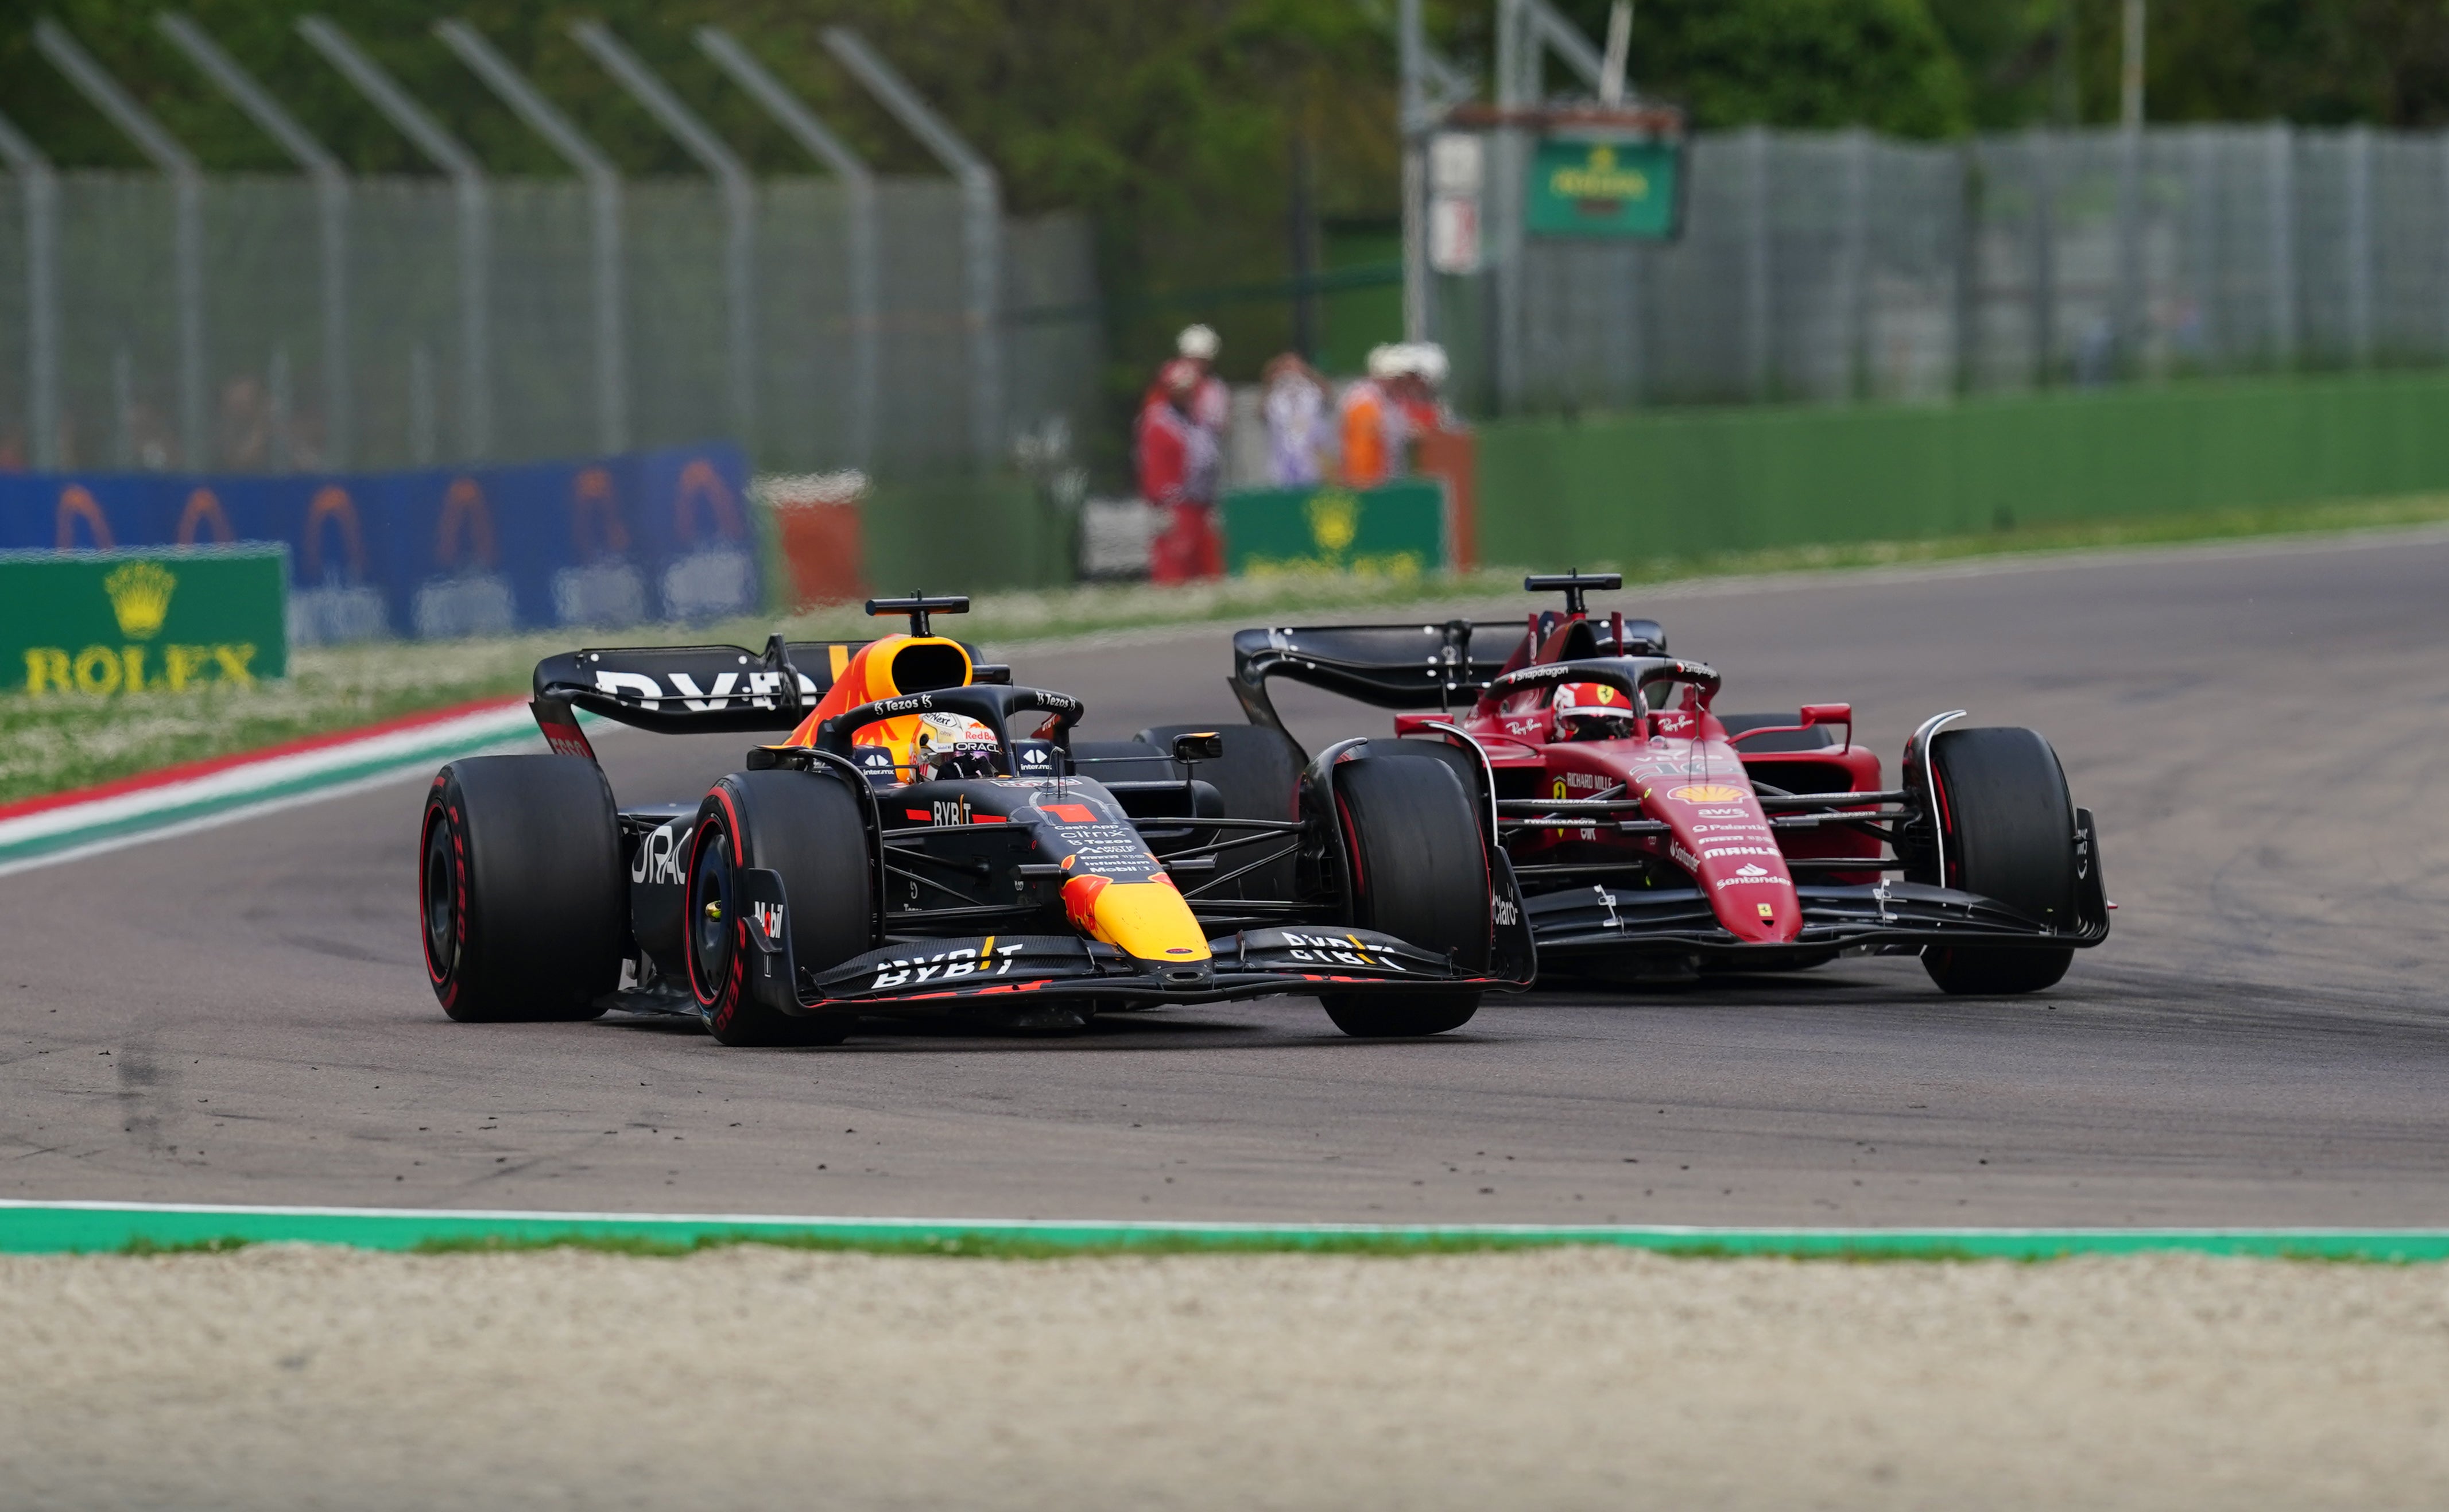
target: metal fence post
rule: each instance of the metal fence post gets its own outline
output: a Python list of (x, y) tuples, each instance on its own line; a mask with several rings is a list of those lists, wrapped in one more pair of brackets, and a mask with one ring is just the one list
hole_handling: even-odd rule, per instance
[[(1501, 414), (1518, 412), (1524, 400), (1524, 298), (1526, 283), (1523, 205), (1526, 144), (1522, 128), (1506, 124), (1494, 133), (1488, 216), (1493, 268), (1492, 288), (1496, 411)], [(1494, 90), (1499, 110), (1510, 113), (1528, 106), (1535, 86), (1526, 83), (1525, 70), (1536, 68), (1536, 48), (1526, 36), (1524, 0), (1498, 0)]]
[(1954, 240), (1953, 286), (1951, 292), (1951, 392), (1959, 395), (1972, 393), (1977, 381), (1981, 349), (1980, 327), (1984, 305), (1981, 282), (1983, 269), (1982, 239), (1987, 183), (1981, 147), (1968, 141), (1957, 149)]
[(1428, 288), (1425, 224), (1426, 209), (1426, 132), (1431, 124), (1424, 107), (1423, 68), (1424, 37), (1420, 0), (1398, 0), (1398, 92), (1397, 113), (1400, 158), (1400, 212), (1404, 340), (1416, 342), (1428, 339)]
[(991, 464), (1002, 453), (1005, 417), (1001, 313), (1001, 209), (999, 179), (989, 163), (954, 131), (881, 55), (851, 29), (834, 26), (821, 33), (828, 51), (957, 179), (964, 196), (965, 317), (971, 332), (973, 371), (973, 450), (981, 464)]
[(2188, 256), (2184, 260), (2191, 269), (2196, 348), (2205, 366), (2212, 365), (2224, 330), (2219, 304), (2221, 261), (2218, 249), (2217, 191), (2220, 138), (2216, 127), (2198, 125), (2188, 129)]
[(60, 468), (59, 309), (57, 269), (58, 196), (56, 172), (46, 156), (5, 117), (0, 117), (0, 154), (21, 184), (27, 215), (28, 392), (29, 461), (39, 471)]
[(191, 469), (207, 466), (203, 291), (202, 265), (202, 174), (194, 157), (127, 93), (60, 25), (48, 18), (36, 23), (35, 37), (37, 47), (81, 94), (110, 119), (170, 181), (174, 197), (174, 285), (178, 322), (182, 461)]
[(726, 207), (727, 234), (725, 257), (729, 397), (734, 430), (742, 447), (755, 446), (757, 369), (754, 277), (757, 217), (754, 181), (743, 162), (721, 138), (601, 22), (588, 20), (571, 24), (570, 33), (721, 185)]
[(1771, 270), (1770, 138), (1765, 126), (1755, 124), (1745, 128), (1743, 139), (1745, 167), (1744, 332), (1746, 391), (1753, 400), (1768, 397), (1773, 373)]
[(1844, 135), (1846, 211), (1844, 229), (1844, 329), (1846, 382), (1849, 398), (1866, 397), (1871, 386), (1871, 326), (1872, 322), (1871, 217), (1873, 139), (1868, 130), (1856, 126)]
[(324, 466), (337, 469), (347, 467), (352, 450), (353, 414), (348, 323), (348, 229), (351, 185), (341, 163), (267, 92), (260, 84), (192, 20), (174, 11), (158, 14), (156, 23), (182, 51), (271, 137), (314, 182), (318, 198), (320, 240), (323, 354), (326, 415)]
[(2142, 353), (2145, 295), (2143, 258), (2143, 170), (2144, 138), (2139, 122), (2130, 121), (2117, 135), (2116, 260), (2112, 311), (2112, 345), (2119, 372), (2130, 376), (2137, 371)]
[(2054, 137), (2045, 129), (2034, 127), (2027, 136), (2033, 209), (2031, 220), (2032, 249), (2031, 296), (2033, 380), (2036, 386), (2047, 386), (2054, 378), (2056, 310), (2055, 164)]
[(490, 454), (492, 431), (490, 337), (490, 199), (485, 172), (476, 157), (427, 113), (395, 80), (328, 19), (309, 14), (296, 23), (299, 32), (427, 158), (452, 179), (456, 199), (461, 334), (461, 441), (465, 460), (482, 460)]
[(2352, 364), (2358, 368), (2370, 367), (2374, 354), (2373, 264), (2374, 255), (2372, 176), (2373, 137), (2369, 126), (2359, 124), (2349, 127), (2344, 137), (2346, 220), (2344, 280), (2349, 353)]
[(825, 164), (843, 185), (847, 213), (847, 304), (853, 343), (854, 387), (850, 432), (850, 461), (863, 469), (871, 464), (880, 379), (880, 336), (877, 194), (874, 176), (867, 164), (796, 95), (724, 31), (707, 25), (694, 32), (699, 47), (807, 152)]
[(616, 166), (467, 22), (454, 18), (435, 23), (434, 34), (587, 182), (592, 220), (597, 362), (598, 446), (607, 455), (625, 451), (629, 446), (629, 399), (626, 356), (626, 317), (623, 272), (622, 181)]
[[(2449, 358), (2449, 247), (2443, 247), (2441, 261), (2436, 265), (2442, 294), (2440, 312), (2443, 324), (2439, 334), (2439, 350), (2444, 358)], [(2435, 134), (2433, 144), (2439, 161), (2439, 190), (2444, 212), (2449, 212), (2449, 131)]]
[(2295, 258), (2294, 145), (2292, 128), (2285, 122), (2272, 124), (2266, 139), (2266, 173), (2272, 357), (2275, 366), (2283, 370), (2294, 367), (2298, 345), (2298, 309)]

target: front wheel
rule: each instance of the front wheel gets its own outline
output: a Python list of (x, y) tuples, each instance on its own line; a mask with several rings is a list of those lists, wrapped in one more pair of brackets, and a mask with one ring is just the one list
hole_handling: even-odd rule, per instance
[[(1940, 733), (1932, 750), (1947, 885), (1995, 899), (2055, 928), (2070, 929), (2076, 925), (2075, 890), (2078, 872), (2074, 813), (2061, 766), (2045, 738), (2028, 728), (1977, 728)], [(2004, 948), (1930, 947), (1922, 955), (1926, 972), (1944, 992), (1962, 995), (2015, 994), (2041, 990), (2064, 978), (2073, 952), (2066, 947), (2019, 947)]]
[(785, 923), (797, 968), (822, 970), (871, 947), (870, 860), (864, 818), (847, 783), (828, 774), (770, 770), (731, 774), (719, 781), (700, 806), (688, 858), (683, 907), (688, 982), (713, 1038), (726, 1045), (801, 1045), (840, 1043), (855, 1022), (850, 1014), (802, 1017), (782, 1013), (760, 1002), (747, 988), (750, 946), (738, 872), (752, 868), (775, 871), (783, 878)]
[[(1441, 760), (1376, 753), (1338, 765), (1332, 775), (1338, 813), (1350, 860), (1350, 922), (1450, 958), (1458, 971), (1478, 974), (1488, 969), (1493, 945), (1491, 885), (1475, 805), (1451, 769)], [(1427, 1036), (1456, 1029), (1475, 1014), (1480, 993), (1425, 991), (1403, 993), (1328, 994), (1321, 1000), (1331, 1021), (1346, 1034), (1367, 1038)]]

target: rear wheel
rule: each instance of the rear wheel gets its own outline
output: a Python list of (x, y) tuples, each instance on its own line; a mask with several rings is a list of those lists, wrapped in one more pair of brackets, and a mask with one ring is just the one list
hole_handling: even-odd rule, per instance
[(748, 957), (745, 910), (738, 903), (738, 872), (754, 867), (781, 873), (794, 965), (800, 969), (825, 969), (871, 947), (871, 857), (858, 798), (844, 782), (827, 774), (774, 770), (735, 773), (721, 779), (701, 805), (690, 848), (684, 908), (688, 980), (712, 1036), (726, 1045), (839, 1044), (851, 1032), (853, 1015), (798, 1017), (758, 1003), (746, 986)]
[[(2028, 728), (1979, 728), (1940, 733), (1932, 749), (1948, 885), (1992, 898), (2062, 930), (2075, 928), (2076, 857), (2073, 811), (2061, 766), (2045, 738)], [(2071, 965), (2072, 947), (2033, 947), (2002, 948), (1932, 947), (1923, 951), (1923, 965), (1934, 982), (1950, 994), (2011, 994), (2039, 990), (2059, 982)]]
[(602, 1014), (595, 1000), (617, 986), (627, 896), (612, 794), (598, 766), (585, 758), (560, 756), (474, 756), (451, 763), (437, 775), (429, 793), (419, 839), (419, 895), (424, 954), (431, 983), (448, 1016), (461, 1022), (575, 1021)]
[[(1337, 767), (1334, 778), (1339, 815), (1352, 857), (1351, 922), (1452, 959), (1458, 970), (1484, 972), (1493, 948), (1490, 883), (1474, 803), (1443, 761), (1373, 756)], [(1421, 1036), (1446, 1032), (1470, 1021), (1479, 1003), (1478, 992), (1326, 994), (1321, 1002), (1337, 1027), (1355, 1037)]]

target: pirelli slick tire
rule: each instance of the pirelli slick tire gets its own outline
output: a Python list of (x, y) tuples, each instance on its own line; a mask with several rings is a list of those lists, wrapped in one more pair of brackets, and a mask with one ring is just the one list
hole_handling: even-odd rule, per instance
[(420, 923), (428, 977), (446, 1014), (460, 1022), (576, 1021), (601, 1015), (595, 1000), (617, 986), (627, 898), (612, 794), (599, 767), (586, 758), (561, 756), (474, 756), (451, 763), (435, 776), (425, 806), (419, 845)]
[[(1224, 754), (1221, 759), (1195, 763), (1195, 776), (1214, 786), (1223, 801), (1224, 817), (1282, 821), (1298, 818), (1300, 782), (1305, 761), (1299, 747), (1279, 730), (1244, 724), (1177, 724), (1153, 727), (1140, 732), (1137, 739), (1158, 753), (1169, 752), (1175, 738), (1184, 734), (1213, 732), (1223, 737)], [(1295, 897), (1297, 862), (1289, 853), (1202, 897), (1284, 901)], [(1281, 837), (1255, 838), (1217, 855), (1219, 874), (1234, 871), (1283, 847)], [(1219, 832), (1221, 841), (1246, 837), (1231, 832)]]
[(781, 873), (794, 964), (800, 970), (829, 968), (870, 947), (872, 858), (858, 801), (845, 783), (829, 774), (773, 770), (731, 774), (719, 781), (701, 804), (688, 853), (683, 914), (687, 979), (712, 1037), (725, 1045), (801, 1045), (840, 1043), (853, 1026), (851, 1015), (800, 1018), (759, 1004), (745, 989), (750, 952), (745, 909), (736, 905), (738, 871), (762, 868)]
[[(1388, 934), (1433, 953), (1450, 954), (1457, 968), (1476, 974), (1487, 970), (1493, 945), (1491, 889), (1475, 805), (1444, 762), (1372, 755), (1334, 768), (1334, 796), (1351, 864), (1351, 924)], [(1456, 1029), (1475, 1016), (1479, 999), (1477, 992), (1326, 994), (1321, 1000), (1331, 1021), (1347, 1035), (1367, 1038), (1426, 1036)]]
[[(2052, 748), (2037, 732), (2019, 728), (1979, 728), (1940, 733), (1932, 746), (1947, 885), (1992, 898), (2064, 930), (2077, 926), (2075, 892), (2078, 871), (2073, 810), (2062, 769)], [(2064, 977), (2073, 957), (2072, 947), (2021, 947), (2005, 948), (1929, 947), (1922, 961), (1933, 982), (1951, 995), (2023, 994), (2051, 986)]]

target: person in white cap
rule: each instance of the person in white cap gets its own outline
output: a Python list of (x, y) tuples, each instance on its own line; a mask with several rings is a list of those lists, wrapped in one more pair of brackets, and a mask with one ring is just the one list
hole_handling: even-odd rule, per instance
[(1430, 431), (1450, 429), (1440, 392), (1451, 369), (1445, 352), (1437, 343), (1424, 342), (1403, 344), (1399, 349), (1399, 373), (1389, 388), (1403, 417), (1405, 440), (1414, 441)]
[(1221, 339), (1211, 328), (1202, 323), (1186, 327), (1177, 336), (1177, 356), (1197, 364), (1202, 379), (1190, 410), (1192, 421), (1205, 430), (1217, 444), (1216, 452), (1221, 457), (1224, 434), (1229, 422), (1230, 399), (1228, 387), (1213, 373), (1213, 364), (1221, 350)]
[(1367, 376), (1347, 386), (1340, 399), (1342, 481), (1352, 488), (1368, 488), (1400, 472), (1407, 428), (1396, 390), (1409, 365), (1408, 350), (1400, 343), (1374, 346), (1366, 359)]

